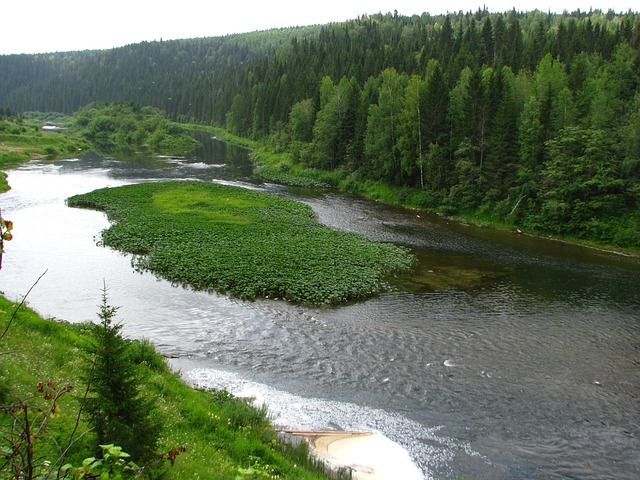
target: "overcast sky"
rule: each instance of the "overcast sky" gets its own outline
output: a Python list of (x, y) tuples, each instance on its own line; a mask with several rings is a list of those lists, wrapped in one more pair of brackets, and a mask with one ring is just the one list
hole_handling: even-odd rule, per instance
[(523, 0), (516, 2), (512, 0), (439, 0), (245, 0), (101, 0), (0, 0), (0, 54), (31, 53), (111, 48), (146, 41), (215, 36), (284, 27), (329, 23), (353, 19), (362, 14), (384, 13), (396, 11), (403, 15), (420, 14), (424, 12), (435, 14), (457, 11), (475, 11), (484, 4), (491, 12), (506, 12), (515, 6), (518, 11), (538, 10), (555, 12), (597, 9), (605, 11), (611, 8), (617, 12), (638, 11), (637, 0)]

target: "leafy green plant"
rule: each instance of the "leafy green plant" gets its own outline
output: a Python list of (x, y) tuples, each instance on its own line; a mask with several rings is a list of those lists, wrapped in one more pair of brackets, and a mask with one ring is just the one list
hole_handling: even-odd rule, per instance
[(4, 253), (4, 242), (12, 240), (13, 236), (11, 232), (13, 228), (13, 222), (9, 220), (3, 219), (1, 209), (0, 212), (0, 270), (2, 267), (2, 257)]
[(156, 153), (172, 155), (179, 155), (187, 153), (200, 143), (192, 138), (182, 126), (171, 122), (161, 111), (151, 107), (141, 107), (128, 103), (117, 102), (112, 104), (92, 103), (79, 110), (75, 116), (73, 129), (95, 144), (103, 146), (117, 146), (122, 148), (140, 150), (150, 150)]
[(384, 276), (411, 268), (413, 257), (406, 249), (389, 244), (374, 242), (354, 233), (342, 232), (317, 224), (311, 207), (286, 198), (237, 187), (197, 182), (160, 182), (104, 189), (67, 199), (70, 206), (92, 208), (106, 211), (109, 218), (117, 222), (102, 234), (103, 244), (138, 255), (135, 260), (138, 269), (151, 271), (177, 284), (185, 284), (201, 290), (214, 290), (245, 298), (277, 298), (299, 303), (314, 304), (335, 304), (371, 297), (385, 288)]
[(89, 457), (84, 460), (81, 467), (73, 467), (72, 464), (66, 464), (61, 468), (62, 478), (70, 478), (74, 480), (87, 479), (112, 479), (143, 478), (144, 470), (129, 459), (130, 455), (123, 451), (121, 447), (110, 444), (108, 445), (99, 445), (102, 452), (102, 458)]

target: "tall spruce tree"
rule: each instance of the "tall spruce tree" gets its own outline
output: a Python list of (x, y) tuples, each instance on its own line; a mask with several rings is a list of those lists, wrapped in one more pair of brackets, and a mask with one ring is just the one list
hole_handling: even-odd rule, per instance
[(88, 415), (90, 424), (96, 435), (96, 446), (104, 444), (115, 444), (121, 446), (138, 464), (153, 458), (161, 428), (151, 400), (144, 398), (139, 388), (140, 382), (139, 370), (129, 355), (129, 343), (121, 335), (122, 324), (113, 322), (118, 308), (109, 305), (106, 285), (102, 293), (102, 301), (98, 315), (100, 323), (94, 326), (90, 351), (93, 355), (93, 361), (87, 368), (89, 391), (84, 408)]

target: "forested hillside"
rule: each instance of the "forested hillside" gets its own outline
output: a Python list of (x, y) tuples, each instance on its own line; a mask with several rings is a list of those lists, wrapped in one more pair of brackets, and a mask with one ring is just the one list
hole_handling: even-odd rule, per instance
[(628, 247), (640, 247), (640, 14), (592, 11), (557, 14), (512, 11), (503, 14), (481, 11), (440, 16), (373, 15), (338, 24), (212, 38), (136, 44), (114, 50), (0, 57), (0, 107), (21, 111), (34, 110), (72, 112), (93, 101), (124, 101), (161, 108), (176, 120), (222, 125), (238, 135), (270, 140), (278, 148), (292, 152), (294, 160), (304, 166), (343, 171), (356, 185), (371, 180), (412, 189), (412, 203), (450, 213), (468, 213), (540, 232), (595, 240)]

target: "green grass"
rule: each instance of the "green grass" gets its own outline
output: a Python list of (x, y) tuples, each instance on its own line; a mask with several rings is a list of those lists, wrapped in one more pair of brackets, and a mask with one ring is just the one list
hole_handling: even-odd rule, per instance
[(303, 167), (293, 162), (290, 155), (284, 152), (276, 153), (265, 147), (252, 149), (251, 156), (252, 162), (255, 164), (254, 171), (255, 176), (265, 181), (292, 186), (308, 188), (332, 188), (337, 187), (342, 176), (339, 171), (332, 172), (316, 169)]
[(20, 134), (13, 134), (0, 132), (0, 151), (4, 154), (13, 153), (6, 147), (15, 148), (14, 152), (29, 154), (31, 156), (35, 155), (52, 157), (69, 155), (88, 148), (89, 144), (87, 142), (62, 132), (49, 132), (38, 130), (34, 127), (24, 129)]
[(103, 243), (117, 249), (139, 255), (139, 268), (150, 270), (174, 283), (188, 285), (197, 289), (224, 292), (243, 298), (278, 298), (305, 304), (334, 304), (367, 298), (385, 289), (384, 276), (411, 268), (413, 258), (407, 250), (393, 245), (374, 242), (356, 234), (338, 231), (318, 224), (311, 207), (289, 199), (237, 187), (196, 182), (162, 182), (103, 189), (67, 199), (70, 206), (102, 210), (116, 223), (102, 233)]
[(230, 143), (247, 148), (255, 148), (258, 146), (258, 142), (252, 140), (245, 137), (241, 137), (233, 134), (221, 128), (211, 127), (211, 129), (216, 137), (228, 143)]
[(182, 188), (164, 190), (153, 195), (153, 206), (161, 211), (174, 215), (180, 215), (190, 213), (202, 215), (214, 222), (224, 223), (247, 224), (252, 221), (250, 216), (242, 214), (243, 209), (253, 206), (260, 208), (268, 207), (267, 203), (256, 200), (252, 201), (234, 196), (213, 196), (209, 191), (194, 187), (186, 186)]
[[(281, 444), (263, 408), (256, 408), (247, 400), (236, 398), (224, 391), (207, 392), (191, 388), (176, 374), (170, 371), (165, 362), (148, 341), (130, 341), (131, 356), (138, 364), (144, 379), (140, 387), (145, 395), (153, 399), (162, 418), (163, 432), (159, 442), (159, 452), (167, 452), (174, 447), (185, 446), (187, 450), (178, 456), (173, 467), (164, 462), (162, 467), (154, 468), (152, 478), (175, 479), (255, 479), (270, 478), (293, 479), (318, 479), (327, 478), (308, 456), (306, 448)], [(0, 403), (7, 405), (19, 398), (35, 407), (47, 404), (36, 388), (38, 382), (50, 380), (59, 388), (71, 383), (73, 390), (60, 398), (58, 412), (36, 442), (36, 453), (53, 460), (67, 444), (73, 431), (85, 389), (82, 372), (88, 359), (83, 353), (83, 345), (87, 342), (88, 328), (82, 324), (73, 325), (42, 318), (27, 308), (21, 308), (7, 333), (0, 341)], [(66, 461), (77, 465), (95, 453), (89, 450), (91, 434), (82, 418), (74, 437), (87, 433), (69, 452)], [(0, 330), (4, 330), (17, 305), (0, 296)], [(0, 429), (4, 435), (10, 428), (10, 417), (0, 414)], [(0, 448), (7, 447), (0, 438)]]
[[(61, 132), (49, 132), (40, 130), (40, 123), (24, 120), (6, 120), (0, 119), (0, 169), (2, 170), (16, 167), (34, 158), (56, 158), (68, 156), (88, 148), (89, 144), (85, 141)], [(2, 172), (0, 172), (0, 193), (10, 189)]]
[(0, 171), (0, 193), (4, 193), (10, 189), (10, 186), (7, 181), (7, 174), (4, 172)]

